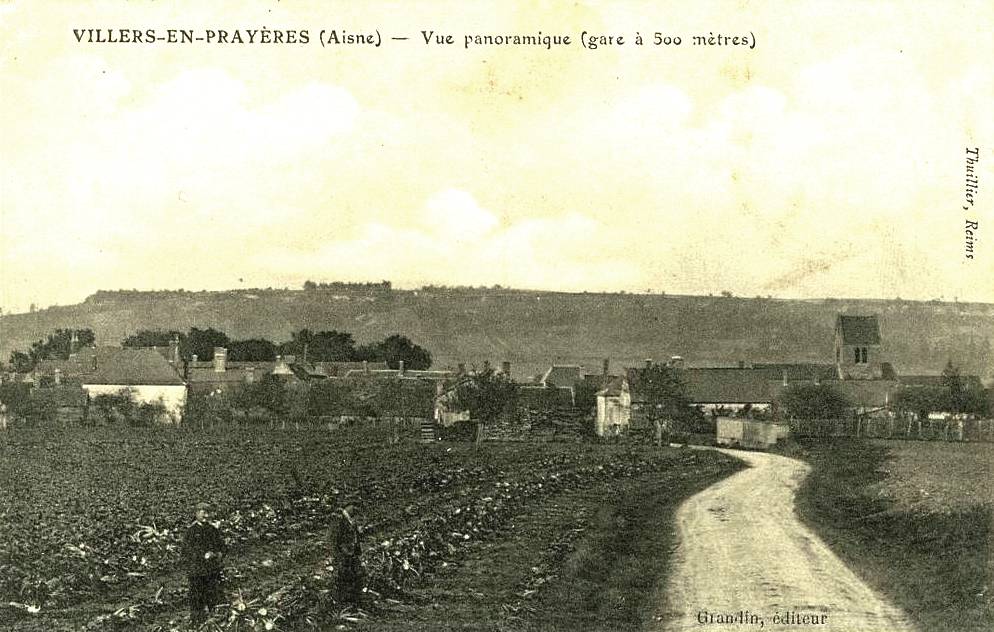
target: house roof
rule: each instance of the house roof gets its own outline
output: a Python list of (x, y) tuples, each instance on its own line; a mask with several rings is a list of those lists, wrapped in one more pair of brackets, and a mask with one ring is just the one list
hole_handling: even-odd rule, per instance
[(184, 385), (183, 380), (171, 364), (162, 356), (153, 350), (112, 347), (97, 347), (95, 351), (95, 368), (86, 375), (81, 376), (81, 382), (85, 385)]
[(522, 407), (543, 409), (554, 408), (568, 408), (574, 406), (574, 396), (573, 389), (568, 387), (545, 387), (534, 385), (518, 386), (518, 405)]
[(224, 383), (245, 382), (250, 369), (254, 371), (256, 380), (273, 372), (275, 362), (269, 361), (251, 362), (247, 361), (231, 362), (226, 362), (225, 371), (221, 372), (215, 371), (213, 362), (205, 362), (199, 361), (187, 363), (187, 380), (192, 384), (201, 384), (206, 383), (215, 384)]
[(367, 371), (362, 369), (353, 369), (347, 371), (343, 377), (354, 379), (367, 378), (372, 379), (393, 378), (410, 379), (433, 380), (446, 380), (455, 376), (451, 371), (440, 370), (436, 371), (430, 370), (406, 370), (402, 373), (397, 369), (371, 369)]
[(344, 361), (321, 361), (313, 363), (315, 367), (321, 370), (329, 377), (337, 377), (344, 376), (351, 371), (356, 370), (361, 371), (365, 366), (372, 370), (383, 370), (388, 369), (387, 362), (369, 362), (364, 365), (364, 362)]
[(767, 379), (763, 371), (736, 368), (696, 369), (680, 369), (678, 374), (684, 383), (688, 400), (693, 404), (762, 404), (774, 402), (779, 391), (779, 381)]
[(856, 316), (839, 314), (837, 318), (836, 328), (841, 334), (843, 344), (852, 345), (873, 345), (880, 344), (879, 326), (876, 316)]
[(67, 359), (47, 359), (41, 360), (36, 364), (34, 372), (39, 375), (53, 375), (57, 369), (64, 378), (78, 378), (83, 375), (92, 372), (94, 366), (96, 351), (93, 347), (84, 347)]
[(837, 379), (837, 367), (833, 364), (803, 363), (755, 363), (752, 368), (763, 375), (764, 379), (770, 380), (807, 381)]
[(541, 382), (542, 386), (572, 387), (578, 382), (583, 379), (583, 367), (578, 365), (552, 365), (541, 378)]

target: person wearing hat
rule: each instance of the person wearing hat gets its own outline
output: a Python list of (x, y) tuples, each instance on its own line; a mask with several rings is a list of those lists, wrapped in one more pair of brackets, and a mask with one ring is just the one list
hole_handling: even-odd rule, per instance
[(339, 602), (354, 605), (359, 605), (365, 581), (365, 575), (362, 557), (360, 530), (355, 520), (358, 504), (354, 501), (347, 501), (341, 510), (336, 541), (336, 562), (338, 567), (337, 584), (337, 593)]
[(196, 504), (194, 523), (188, 528), (184, 543), (183, 556), (189, 580), (189, 599), (191, 611), (191, 621), (195, 626), (203, 623), (212, 608), (222, 601), (221, 582), (222, 561), (227, 547), (218, 529), (208, 521), (210, 507), (205, 503)]

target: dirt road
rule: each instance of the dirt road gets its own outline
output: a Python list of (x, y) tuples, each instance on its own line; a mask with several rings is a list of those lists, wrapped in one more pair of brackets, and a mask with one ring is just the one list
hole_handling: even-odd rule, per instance
[(680, 544), (674, 559), (675, 566), (664, 599), (664, 610), (657, 618), (657, 631), (693, 630), (707, 632), (723, 630), (788, 630), (877, 631), (898, 632), (915, 629), (901, 612), (877, 595), (840, 561), (814, 533), (802, 524), (794, 512), (795, 492), (810, 468), (800, 461), (772, 454), (722, 450), (749, 463), (750, 467), (708, 488), (687, 500), (677, 512), (677, 526)]

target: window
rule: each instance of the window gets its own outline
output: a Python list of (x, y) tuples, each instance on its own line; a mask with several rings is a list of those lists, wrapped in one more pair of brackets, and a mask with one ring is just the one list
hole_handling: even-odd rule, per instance
[(868, 363), (868, 351), (866, 347), (863, 347), (861, 351), (862, 361), (864, 364)]
[(854, 352), (855, 358), (853, 362), (857, 364), (860, 363), (860, 349), (857, 347), (854, 348)]

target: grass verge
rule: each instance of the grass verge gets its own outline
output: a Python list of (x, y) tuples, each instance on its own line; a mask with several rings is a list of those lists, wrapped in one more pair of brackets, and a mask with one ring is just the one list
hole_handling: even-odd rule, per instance
[[(799, 492), (797, 509), (801, 517), (859, 576), (901, 608), (924, 630), (931, 632), (989, 630), (994, 617), (992, 549), (992, 499), (970, 492), (980, 486), (990, 490), (990, 461), (994, 446), (949, 445), (924, 442), (872, 442), (853, 440), (803, 443), (794, 454), (812, 464), (812, 471)], [(937, 465), (929, 469), (905, 467), (922, 459)], [(944, 489), (942, 495), (928, 494), (929, 487)], [(908, 488), (920, 490), (918, 496), (908, 495)]]

